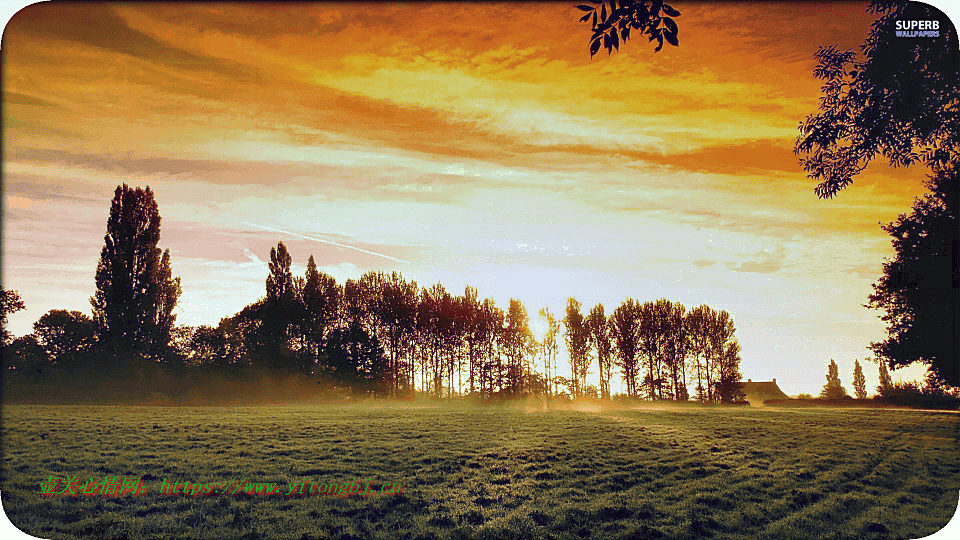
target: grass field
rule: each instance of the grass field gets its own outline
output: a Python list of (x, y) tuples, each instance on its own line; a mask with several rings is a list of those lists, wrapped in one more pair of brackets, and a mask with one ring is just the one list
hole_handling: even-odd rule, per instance
[[(640, 408), (604, 409), (588, 404), (575, 409), (545, 411), (541, 405), (483, 406), (388, 404), (214, 408), (9, 405), (3, 408), (3, 506), (12, 521), (24, 531), (43, 538), (583, 538), (920, 538), (942, 529), (957, 509), (960, 469), (957, 412), (865, 409)], [(375, 490), (383, 483), (402, 484), (403, 494), (340, 498), (335, 496), (161, 495), (161, 480), (230, 483), (237, 478), (281, 484), (286, 494), (288, 482), (371, 480)], [(43, 497), (39, 485), (47, 476), (102, 479), (106, 475), (142, 477), (148, 493), (118, 497)]]

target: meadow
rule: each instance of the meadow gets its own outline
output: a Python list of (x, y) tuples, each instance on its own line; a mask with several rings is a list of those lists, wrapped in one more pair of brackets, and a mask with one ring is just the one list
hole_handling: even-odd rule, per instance
[[(397, 538), (920, 538), (941, 529), (956, 512), (960, 482), (957, 412), (886, 409), (665, 407), (604, 407), (590, 403), (548, 410), (539, 402), (476, 406), (440, 402), (408, 403), (376, 402), (359, 404), (227, 407), (160, 407), (5, 405), (3, 409), (3, 506), (14, 525), (40, 538), (352, 539)], [(238, 478), (283, 485), (304, 481), (351, 481), (358, 477), (379, 485), (402, 483), (403, 493), (363, 497), (225, 495), (191, 496), (160, 494), (161, 481), (230, 483)], [(148, 491), (138, 496), (42, 497), (39, 484), (48, 476), (103, 479), (107, 475), (141, 477)]]

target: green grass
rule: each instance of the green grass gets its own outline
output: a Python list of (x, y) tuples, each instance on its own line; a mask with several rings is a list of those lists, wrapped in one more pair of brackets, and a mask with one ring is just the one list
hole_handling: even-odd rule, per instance
[[(960, 472), (957, 413), (909, 410), (856, 409), (646, 408), (543, 411), (539, 406), (472, 407), (453, 405), (388, 404), (211, 408), (6, 405), (3, 409), (3, 505), (12, 522), (26, 532), (43, 538), (578, 538), (919, 538), (936, 532), (950, 520), (957, 507)], [(160, 480), (229, 482), (237, 476), (258, 482), (343, 481), (361, 478), (404, 485), (404, 494), (362, 498), (225, 496), (190, 497), (158, 494)], [(48, 476), (142, 476), (150, 492), (141, 496), (74, 498), (41, 497), (39, 483)]]

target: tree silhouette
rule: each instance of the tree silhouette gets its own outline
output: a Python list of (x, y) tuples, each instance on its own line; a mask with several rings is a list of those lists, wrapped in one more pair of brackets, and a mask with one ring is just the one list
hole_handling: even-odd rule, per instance
[(304, 278), (304, 285), (301, 291), (301, 300), (304, 310), (303, 319), (300, 323), (300, 331), (305, 341), (311, 361), (315, 363), (319, 361), (319, 355), (325, 344), (326, 338), (338, 320), (338, 313), (342, 292), (333, 277), (318, 271), (314, 258), (311, 254), (308, 260), (307, 268)]
[(8, 315), (16, 312), (25, 309), (25, 304), (16, 290), (7, 290), (0, 286), (0, 347), (3, 347), (10, 343), (11, 335), (7, 329), (7, 319)]
[(958, 222), (960, 187), (958, 180), (958, 161), (941, 168), (927, 183), (929, 192), (915, 201), (911, 214), (901, 214), (898, 220), (882, 228), (891, 235), (895, 256), (884, 263), (882, 275), (874, 286), (874, 293), (869, 296), (868, 307), (884, 311), (881, 318), (887, 325), (886, 340), (870, 345), (875, 354), (892, 369), (918, 362), (925, 364), (943, 382), (955, 387), (960, 386), (960, 367), (957, 360), (960, 356), (960, 313), (960, 226)]
[(881, 360), (879, 363), (879, 384), (877, 388), (877, 393), (881, 396), (886, 396), (893, 386), (891, 377), (884, 362)]
[(715, 313), (708, 305), (701, 305), (688, 312), (684, 319), (684, 326), (687, 330), (689, 353), (693, 361), (693, 366), (696, 372), (697, 382), (696, 388), (698, 400), (706, 402), (709, 398), (711, 385), (709, 379), (709, 346), (710, 322)]
[(632, 298), (628, 298), (616, 308), (610, 319), (610, 332), (617, 356), (617, 362), (622, 371), (629, 398), (638, 398), (637, 381), (638, 371), (637, 366), (640, 352), (639, 345), (640, 306)]
[(867, 395), (866, 388), (866, 383), (861, 366), (858, 360), (855, 360), (855, 366), (853, 378), (853, 386), (855, 395), (857, 399), (866, 399)]
[(33, 334), (29, 334), (15, 339), (2, 347), (3, 367), (5, 378), (11, 375), (18, 376), (23, 376), (32, 381), (39, 381), (51, 371), (51, 365), (46, 353)]
[[(632, 31), (636, 31), (642, 36), (647, 36), (649, 41), (658, 41), (654, 53), (662, 49), (665, 40), (673, 46), (678, 46), (678, 27), (672, 17), (680, 16), (680, 12), (661, 0), (610, 0), (606, 3), (602, 0), (586, 0), (594, 5), (579, 4), (576, 8), (587, 13), (580, 18), (581, 22), (590, 22), (593, 33), (589, 41), (589, 48), (591, 57), (598, 52), (601, 46), (607, 50), (609, 55), (615, 49), (619, 50), (620, 42), (629, 40)], [(610, 6), (609, 12), (606, 5)]]
[(158, 207), (151, 189), (130, 188), (124, 184), (116, 188), (107, 223), (107, 231), (96, 274), (96, 292), (91, 301), (99, 341), (108, 350), (115, 353), (128, 352), (140, 357), (162, 357), (169, 345), (170, 334), (175, 318), (172, 314), (180, 294), (179, 278), (171, 279), (169, 251), (162, 253), (157, 246), (160, 236), (160, 217)]
[(548, 307), (543, 307), (538, 314), (543, 318), (547, 325), (547, 330), (541, 342), (541, 350), (544, 360), (544, 382), (546, 390), (546, 395), (550, 395), (554, 393), (553, 384), (553, 379), (556, 367), (556, 360), (559, 353), (559, 348), (557, 340), (560, 330), (560, 321), (557, 321), (555, 317)]
[[(958, 336), (960, 332), (960, 281), (958, 277), (960, 238), (957, 216), (960, 197), (957, 176), (960, 159), (960, 86), (956, 27), (938, 10), (918, 2), (873, 0), (867, 11), (879, 14), (863, 47), (863, 60), (851, 51), (840, 51), (834, 46), (819, 49), (814, 76), (825, 81), (819, 113), (802, 121), (794, 152), (808, 154), (801, 161), (809, 176), (821, 181), (815, 191), (820, 198), (832, 198), (877, 156), (885, 156), (895, 167), (921, 163), (933, 172), (926, 185), (930, 192), (914, 204), (912, 213), (883, 228), (892, 235), (897, 257), (887, 262), (868, 305), (886, 312), (881, 318), (888, 324), (888, 339), (871, 345), (875, 353), (893, 369), (916, 362), (926, 363), (941, 380), (953, 386), (960, 385)], [(898, 37), (896, 22), (910, 20), (938, 20), (939, 39)]]
[(231, 357), (229, 350), (229, 338), (223, 325), (216, 327), (201, 325), (193, 331), (187, 348), (189, 352), (186, 359), (188, 363), (207, 369), (215, 369), (222, 370), (236, 364), (235, 359)]
[(383, 349), (376, 338), (368, 334), (358, 323), (354, 322), (346, 327), (333, 330), (326, 345), (327, 362), (323, 367), (325, 378), (339, 386), (349, 388), (354, 392), (371, 392), (375, 395), (385, 397), (390, 395), (387, 367)]
[(828, 367), (827, 382), (821, 391), (820, 397), (827, 399), (840, 399), (847, 396), (847, 392), (842, 386), (839, 377), (838, 367), (832, 358)]
[(581, 391), (584, 385), (589, 366), (590, 340), (590, 330), (580, 310), (582, 304), (572, 296), (568, 301), (565, 318), (563, 320), (566, 330), (566, 340), (571, 370), (571, 396), (575, 399), (581, 395)]
[(306, 351), (296, 350), (291, 346), (297, 325), (304, 320), (303, 308), (298, 297), (301, 293), (297, 290), (291, 271), (292, 258), (282, 241), (270, 252), (269, 272), (265, 282), (266, 295), (261, 300), (244, 308), (237, 316), (237, 323), (242, 330), (252, 361), (257, 367), (281, 372), (306, 372), (310, 370), (308, 355)]
[(96, 327), (92, 319), (84, 313), (77, 311), (51, 310), (34, 323), (33, 328), (36, 339), (44, 351), (49, 361), (64, 367), (78, 367), (79, 361), (83, 354), (92, 349), (96, 342)]
[(536, 350), (536, 342), (529, 328), (528, 316), (525, 308), (519, 300), (511, 298), (509, 307), (506, 315), (503, 340), (505, 352), (508, 360), (507, 373), (507, 393), (515, 395), (525, 392), (524, 376), (525, 372), (529, 372), (529, 367), (524, 363), (530, 354)]
[(590, 312), (587, 318), (587, 323), (589, 327), (591, 346), (596, 349), (597, 353), (600, 383), (600, 398), (605, 399), (610, 399), (610, 384), (612, 364), (612, 345), (609, 333), (609, 322), (604, 312), (603, 304), (597, 304)]
[(718, 370), (715, 395), (718, 402), (723, 403), (742, 403), (745, 399), (745, 395), (742, 390), (741, 375), (739, 368), (741, 347), (735, 339), (724, 344), (723, 351), (716, 364)]
[[(957, 75), (957, 38), (954, 26), (939, 10), (918, 2), (873, 0), (867, 11), (879, 14), (862, 49), (865, 57), (861, 60), (853, 51), (839, 51), (835, 46), (821, 47), (815, 56), (818, 63), (813, 76), (824, 81), (819, 113), (808, 117), (800, 126), (801, 133), (796, 141), (795, 152), (807, 154), (801, 161), (809, 176), (820, 181), (815, 193), (822, 198), (831, 198), (853, 182), (853, 177), (862, 171), (875, 156), (884, 156), (895, 166), (907, 166), (919, 162), (936, 171), (939, 166), (956, 160), (960, 146), (960, 110), (955, 106), (960, 98)], [(939, 20), (939, 39), (897, 37), (896, 22), (903, 20)]]

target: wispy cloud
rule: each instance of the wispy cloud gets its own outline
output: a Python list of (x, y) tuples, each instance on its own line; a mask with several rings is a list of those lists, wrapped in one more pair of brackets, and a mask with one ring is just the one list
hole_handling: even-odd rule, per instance
[(280, 229), (243, 221), (238, 221), (239, 223), (265, 230), (277, 232), (304, 239), (348, 249), (383, 258), (389, 260), (409, 265), (409, 261), (402, 260), (388, 255), (367, 250), (353, 246), (319, 238), (309, 236)]

